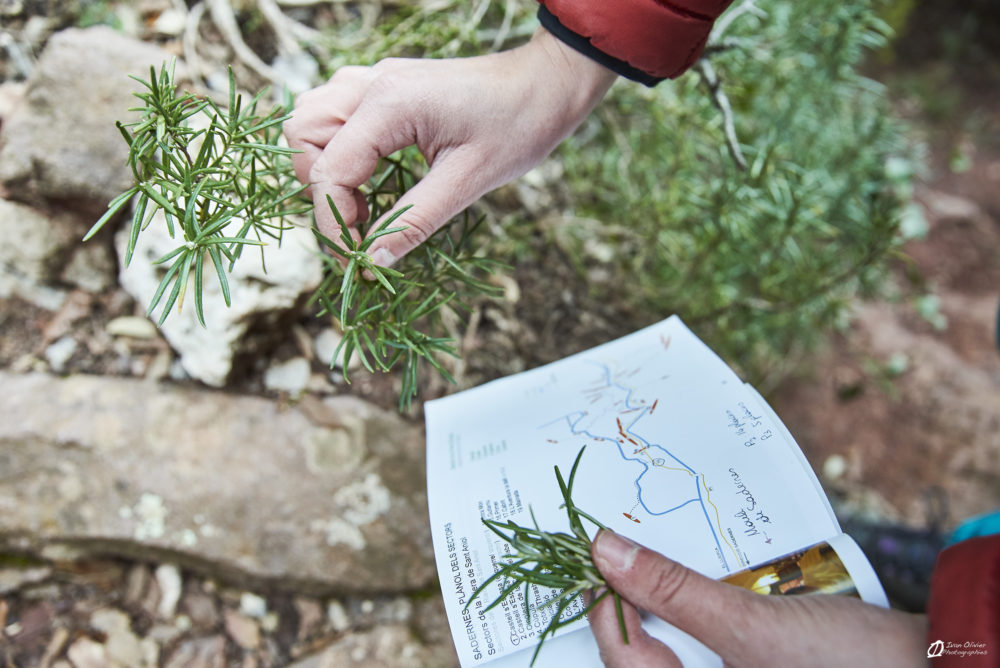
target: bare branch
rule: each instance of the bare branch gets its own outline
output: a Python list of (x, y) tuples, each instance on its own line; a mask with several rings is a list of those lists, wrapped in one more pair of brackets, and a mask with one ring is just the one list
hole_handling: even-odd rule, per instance
[(710, 43), (715, 43), (721, 41), (722, 37), (731, 24), (738, 18), (745, 14), (751, 14), (761, 17), (767, 16), (765, 12), (756, 6), (756, 0), (743, 0), (740, 4), (732, 8), (722, 16), (716, 23), (710, 35)]
[(732, 158), (741, 171), (746, 171), (747, 163), (741, 151), (735, 129), (732, 110), (728, 98), (722, 88), (719, 80), (710, 62), (703, 58), (698, 61), (695, 68), (710, 92), (713, 103), (722, 115), (727, 148)]

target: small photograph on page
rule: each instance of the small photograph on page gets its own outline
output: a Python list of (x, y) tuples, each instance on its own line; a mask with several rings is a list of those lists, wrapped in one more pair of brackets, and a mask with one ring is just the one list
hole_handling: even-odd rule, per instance
[(738, 572), (722, 578), (724, 582), (745, 588), (760, 594), (771, 595), (834, 594), (861, 597), (853, 579), (834, 548), (826, 541), (804, 550), (787, 555), (756, 567)]

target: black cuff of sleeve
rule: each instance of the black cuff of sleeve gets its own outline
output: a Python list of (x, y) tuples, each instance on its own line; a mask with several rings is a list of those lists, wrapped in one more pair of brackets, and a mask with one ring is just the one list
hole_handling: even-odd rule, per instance
[(565, 27), (544, 5), (539, 5), (538, 18), (542, 26), (560, 40), (575, 50), (622, 76), (652, 88), (665, 78), (655, 77), (633, 66), (626, 62), (608, 54), (594, 46), (589, 39), (574, 32)]

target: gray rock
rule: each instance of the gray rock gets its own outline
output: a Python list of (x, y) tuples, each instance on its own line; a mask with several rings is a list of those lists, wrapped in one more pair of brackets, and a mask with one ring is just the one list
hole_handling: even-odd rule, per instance
[(36, 209), (0, 198), (0, 235), (5, 241), (0, 247), (0, 275), (12, 275), (37, 283), (48, 283), (58, 279), (70, 252), (79, 242), (86, 230), (83, 221), (67, 214), (46, 215)]
[(137, 115), (127, 110), (136, 104), (133, 94), (142, 88), (128, 74), (148, 76), (149, 68), (170, 60), (170, 53), (154, 45), (129, 38), (106, 27), (101, 26), (85, 29), (69, 29), (53, 35), (43, 52), (29, 81), (25, 102), (14, 109), (4, 123), (0, 137), (0, 183), (24, 201), (46, 200), (80, 204), (91, 211), (103, 210), (109, 200), (130, 186), (132, 177), (126, 163), (128, 149), (115, 125), (117, 120), (132, 121)]
[(75, 376), (61, 379), (41, 374), (16, 375), (0, 372), (0, 406), (17, 420), (0, 420), (0, 470), (10, 474), (0, 478), (0, 547), (39, 553), (68, 545), (78, 552), (113, 552), (153, 561), (165, 561), (228, 581), (317, 594), (399, 592), (432, 586), (435, 576), (427, 514), (422, 429), (354, 397), (304, 398), (293, 408), (263, 399), (158, 385), (140, 380)]
[(302, 597), (296, 597), (293, 602), (294, 607), (298, 618), (298, 628), (296, 637), (297, 641), (302, 642), (314, 634), (322, 629), (324, 617), (322, 608), (318, 601), (314, 599)]
[(268, 390), (288, 393), (292, 398), (297, 397), (304, 392), (309, 382), (311, 369), (309, 362), (303, 357), (296, 357), (286, 361), (274, 363), (265, 371), (264, 384)]
[(0, 596), (4, 595), (17, 591), (23, 587), (28, 586), (42, 582), (48, 578), (52, 573), (52, 569), (48, 567), (34, 567), (30, 568), (0, 568)]
[(77, 287), (91, 293), (100, 293), (116, 285), (117, 265), (108, 246), (92, 241), (88, 243), (78, 242), (73, 248), (67, 264), (61, 271), (60, 278), (63, 282)]
[(47, 347), (44, 352), (45, 358), (54, 373), (62, 373), (65, 369), (66, 364), (76, 352), (78, 348), (77, 341), (68, 335), (59, 339)]
[(165, 664), (165, 668), (225, 668), (226, 664), (225, 653), (225, 639), (221, 636), (212, 636), (205, 638), (201, 638), (184, 642), (170, 655)]
[(254, 620), (247, 616), (233, 610), (225, 609), (223, 615), (225, 628), (228, 635), (238, 646), (246, 650), (250, 650), (257, 649), (260, 645), (260, 628)]
[(128, 571), (126, 578), (126, 582), (123, 596), (126, 604), (133, 606), (140, 605), (143, 601), (149, 590), (152, 577), (148, 567), (143, 564), (135, 564)]
[[(275, 323), (294, 314), (321, 279), (321, 262), (312, 233), (303, 226), (284, 231), (281, 246), (274, 243), (264, 247), (266, 273), (256, 249), (236, 265), (228, 278), (232, 306), (227, 307), (213, 269), (207, 269), (204, 284), (204, 306), (206, 325), (202, 326), (196, 316), (193, 293), (188, 295), (180, 313), (174, 307), (161, 328), (163, 335), (178, 354), (181, 366), (191, 377), (215, 387), (224, 385), (232, 369), (233, 359), (244, 349), (255, 344), (245, 334), (261, 323), (264, 330), (273, 329)], [(150, 304), (166, 269), (151, 263), (178, 246), (178, 242), (170, 237), (161, 216), (157, 214), (149, 226), (140, 236), (131, 263), (120, 271), (120, 283), (143, 307)], [(128, 235), (127, 225), (116, 238), (120, 258), (124, 258)], [(158, 320), (163, 307), (162, 302), (152, 314)]]
[(219, 615), (217, 606), (213, 598), (201, 591), (187, 591), (182, 599), (180, 608), (188, 617), (196, 629), (209, 630), (215, 625)]
[(292, 663), (289, 668), (339, 668), (349, 666), (363, 666), (367, 668), (409, 668), (413, 666), (437, 666), (443, 668), (459, 665), (451, 645), (432, 647), (423, 645), (416, 640), (408, 627), (401, 625), (391, 625), (375, 628), (369, 632), (350, 634), (319, 653)]

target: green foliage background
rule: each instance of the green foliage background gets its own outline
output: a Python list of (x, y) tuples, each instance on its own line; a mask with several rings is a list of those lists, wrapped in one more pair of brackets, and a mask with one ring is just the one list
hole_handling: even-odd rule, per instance
[[(695, 72), (651, 90), (620, 84), (599, 114), (600, 121), (589, 140), (568, 143), (560, 152), (578, 212), (614, 224), (601, 240), (613, 246), (616, 269), (628, 275), (627, 288), (614, 294), (657, 317), (676, 311), (725, 358), (759, 384), (779, 377), (796, 352), (809, 348), (841, 322), (850, 299), (876, 289), (885, 274), (885, 258), (896, 243), (902, 200), (909, 192), (904, 140), (890, 113), (882, 86), (861, 76), (858, 68), (868, 51), (885, 43), (888, 30), (866, 3), (816, 0), (807, 3), (777, 0), (756, 3), (763, 13), (736, 18), (724, 38), (730, 47), (710, 57), (733, 108), (736, 133), (750, 168), (741, 172), (726, 150), (721, 113), (713, 106), (704, 83)], [(587, 235), (600, 228), (589, 226), (576, 235), (576, 256), (585, 265)]]

